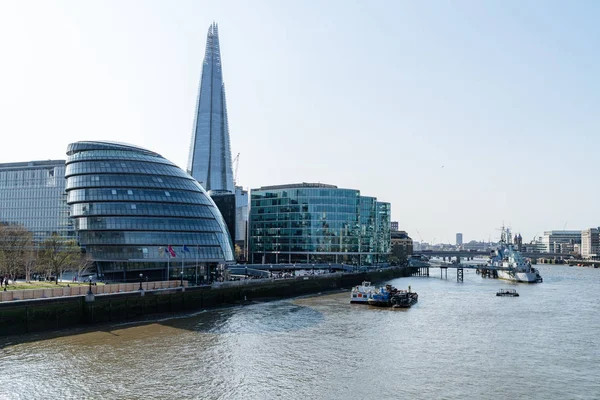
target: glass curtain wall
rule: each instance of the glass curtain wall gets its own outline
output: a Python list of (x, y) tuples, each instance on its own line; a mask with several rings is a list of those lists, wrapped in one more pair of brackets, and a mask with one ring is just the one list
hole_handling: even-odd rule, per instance
[(361, 197), (359, 190), (338, 188), (332, 185), (316, 184), (301, 184), (266, 187), (251, 190), (249, 231), (250, 253), (249, 262), (258, 264), (287, 263), (328, 263), (362, 265), (371, 265), (375, 260), (374, 253), (377, 249), (376, 230), (376, 198)]
[(198, 283), (217, 278), (214, 274), (217, 265), (233, 261), (232, 245), (223, 219), (217, 208), (200, 184), (185, 172), (158, 154), (135, 146), (104, 142), (78, 142), (69, 145), (67, 152), (66, 177), (67, 200), (79, 241), (95, 261), (100, 273), (110, 280), (121, 281), (137, 281), (140, 274), (153, 280), (168, 279), (183, 279)]

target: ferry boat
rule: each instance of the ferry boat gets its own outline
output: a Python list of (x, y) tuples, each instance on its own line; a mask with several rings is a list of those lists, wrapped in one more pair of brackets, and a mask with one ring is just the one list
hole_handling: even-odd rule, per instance
[(350, 303), (353, 304), (368, 304), (368, 300), (373, 292), (377, 290), (376, 287), (372, 286), (370, 281), (363, 281), (361, 285), (356, 286), (352, 288), (351, 292), (351, 296)]
[(496, 249), (488, 263), (491, 266), (505, 268), (497, 271), (499, 280), (500, 279), (516, 282), (535, 283), (543, 282), (543, 280), (538, 270), (532, 267), (530, 260), (524, 258), (519, 251), (514, 248), (514, 245), (511, 241), (511, 237), (510, 230), (503, 227), (501, 238), (498, 248)]

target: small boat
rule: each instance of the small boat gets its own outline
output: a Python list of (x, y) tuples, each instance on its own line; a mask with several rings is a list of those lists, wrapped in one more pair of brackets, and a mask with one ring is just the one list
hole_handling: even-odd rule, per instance
[(371, 282), (363, 281), (361, 285), (356, 286), (352, 288), (351, 292), (351, 296), (350, 303), (353, 304), (368, 304), (368, 300), (373, 292), (377, 289), (371, 285)]
[(516, 291), (515, 289), (500, 289), (496, 294), (496, 296), (509, 297), (519, 297), (519, 295)]

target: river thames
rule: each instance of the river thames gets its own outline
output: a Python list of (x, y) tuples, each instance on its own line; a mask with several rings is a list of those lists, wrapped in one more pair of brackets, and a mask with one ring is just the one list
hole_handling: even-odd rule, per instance
[[(540, 270), (545, 282), (538, 284), (513, 284), (492, 279), (484, 279), (471, 270), (465, 271), (464, 283), (457, 283), (454, 270), (448, 270), (448, 280), (440, 280), (439, 269), (431, 269), (431, 277), (400, 278), (389, 282), (403, 289), (409, 285), (419, 293), (419, 302), (409, 310), (379, 309), (361, 305), (349, 305), (349, 291), (280, 301), (206, 311), (142, 324), (102, 325), (99, 330), (0, 338), (0, 398), (5, 399), (315, 399), (499, 399), (600, 399), (600, 269), (541, 265)], [(496, 297), (499, 288), (517, 288), (519, 298)]]

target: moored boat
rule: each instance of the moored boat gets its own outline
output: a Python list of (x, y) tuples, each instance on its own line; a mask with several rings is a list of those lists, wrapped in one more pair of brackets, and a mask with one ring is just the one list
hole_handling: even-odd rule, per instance
[(492, 256), (489, 262), (490, 267), (491, 266), (500, 268), (497, 270), (498, 278), (501, 279), (515, 282), (534, 283), (544, 282), (538, 270), (532, 266), (530, 260), (524, 258), (511, 242), (511, 235), (509, 229), (502, 228), (501, 240), (497, 249)]
[(409, 308), (413, 305), (418, 301), (418, 295), (416, 292), (406, 291), (400, 291), (392, 297), (390, 301), (392, 308)]
[(356, 286), (352, 288), (351, 292), (351, 296), (350, 303), (353, 304), (368, 304), (368, 300), (371, 295), (371, 293), (375, 291), (376, 287), (372, 286), (370, 281), (363, 281), (361, 285)]
[(368, 300), (368, 304), (372, 306), (381, 307), (390, 307), (390, 299), (392, 292), (396, 289), (389, 285), (384, 286), (386, 287), (381, 287), (375, 291), (371, 293), (371, 295)]
[(409, 285), (408, 290), (400, 290), (395, 288), (390, 285), (386, 285), (385, 288), (381, 288), (377, 291), (372, 293), (370, 298), (368, 300), (368, 304), (372, 306), (381, 307), (404, 308), (409, 308), (418, 301), (418, 295), (416, 292), (412, 292)]

